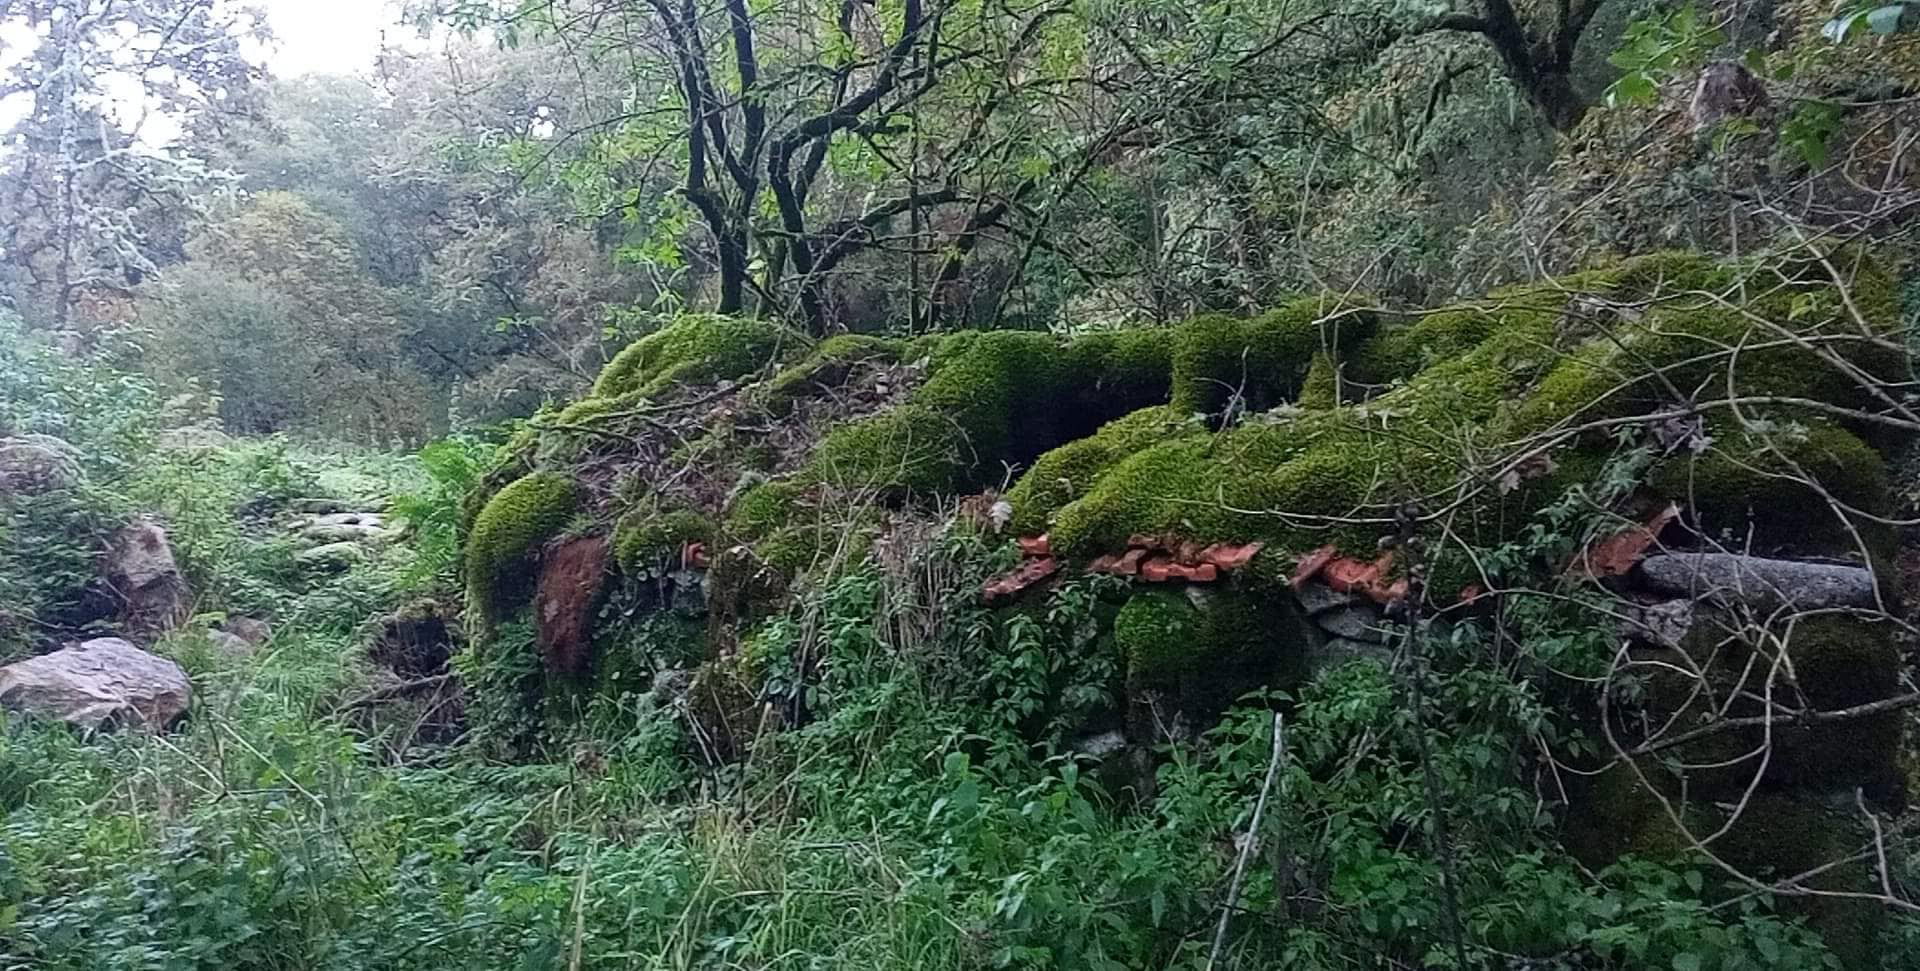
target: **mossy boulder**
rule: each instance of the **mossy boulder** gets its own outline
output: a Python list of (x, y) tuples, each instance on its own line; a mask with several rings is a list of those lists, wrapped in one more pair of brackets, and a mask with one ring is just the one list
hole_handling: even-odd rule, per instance
[[(1834, 524), (1810, 522), (1809, 489), (1780, 479), (1779, 442), (1839, 499), (1869, 513), (1885, 509), (1884, 466), (1875, 452), (1847, 428), (1784, 405), (1759, 411), (1753, 401), (1856, 401), (1862, 374), (1890, 380), (1904, 365), (1885, 354), (1893, 316), (1858, 317), (1828, 289), (1789, 283), (1754, 297), (1744, 309), (1726, 306), (1709, 288), (1730, 286), (1733, 270), (1684, 254), (1660, 254), (1542, 286), (1520, 288), (1380, 331), (1350, 351), (1349, 373), (1361, 387), (1387, 388), (1358, 406), (1339, 405), (1325, 386), (1308, 400), (1320, 410), (1276, 411), (1212, 435), (1199, 428), (1151, 442), (1128, 441), (1129, 455), (1106, 464), (1096, 458), (1116, 451), (1075, 443), (1040, 459), (1015, 493), (1041, 499), (1021, 522), (1031, 532), (1049, 515), (1055, 548), (1080, 557), (1115, 551), (1132, 535), (1173, 533), (1203, 542), (1264, 542), (1275, 554), (1298, 553), (1329, 543), (1356, 554), (1367, 551), (1401, 504), (1457, 494), (1455, 525), (1469, 540), (1496, 540), (1600, 466), (1616, 446), (1610, 426), (1581, 424), (1673, 411), (1690, 396), (1710, 402), (1729, 391), (1748, 403), (1748, 417), (1806, 426), (1800, 437), (1773, 435), (1769, 462), (1743, 470), (1736, 457), (1751, 436), (1729, 434), (1704, 463), (1709, 488), (1692, 490), (1703, 518), (1758, 523), (1785, 544)], [(1472, 456), (1504, 454), (1527, 439), (1542, 442), (1551, 463), (1515, 481), (1476, 481)], [(1653, 482), (1656, 491), (1679, 494), (1671, 460)], [(1083, 471), (1070, 494), (1057, 487), (1062, 468)], [(1228, 325), (1212, 319), (1189, 325), (1202, 334)], [(1721, 428), (1731, 409), (1707, 409)], [(1323, 387), (1337, 362), (1326, 360)]]
[(873, 362), (898, 363), (924, 348), (923, 343), (872, 335), (842, 334), (825, 339), (802, 359), (784, 368), (766, 384), (763, 394), (774, 411), (785, 411), (794, 399), (814, 393), (816, 389), (838, 386), (856, 366)]
[[(1752, 718), (1766, 713), (1766, 697), (1782, 708), (1838, 711), (1891, 697), (1898, 688), (1901, 657), (1890, 625), (1839, 614), (1819, 614), (1770, 620), (1739, 618), (1718, 610), (1697, 612), (1692, 630), (1678, 648), (1636, 650), (1634, 668), (1648, 673), (1641, 708), (1653, 724), (1674, 735), (1723, 719)], [(1901, 797), (1899, 754), (1901, 722), (1897, 711), (1842, 721), (1811, 723), (1781, 716), (1769, 726), (1746, 726), (1711, 733), (1659, 752), (1665, 763), (1659, 770), (1698, 798), (1737, 799), (1755, 783), (1820, 791), (1850, 791), (1857, 786), (1882, 803), (1897, 803)]]
[(1299, 679), (1304, 674), (1308, 633), (1290, 598), (1228, 587), (1188, 587), (1180, 589), (1141, 591), (1130, 598), (1113, 619), (1114, 642), (1124, 660), (1129, 693), (1157, 692), (1169, 696), (1181, 712), (1200, 717), (1215, 715), (1246, 692)]
[(1087, 493), (1110, 469), (1140, 450), (1166, 440), (1204, 430), (1195, 417), (1168, 406), (1145, 408), (1104, 425), (1091, 436), (1077, 439), (1043, 454), (1005, 496), (1015, 513), (1011, 526), (1018, 533), (1029, 535), (1046, 531), (1054, 511)]
[(1172, 406), (1188, 412), (1214, 413), (1236, 399), (1245, 410), (1258, 411), (1298, 400), (1316, 355), (1331, 351), (1336, 356), (1373, 334), (1375, 317), (1328, 298), (1308, 297), (1293, 300), (1277, 310), (1246, 319), (1212, 315), (1195, 318), (1176, 328), (1172, 359)]
[(705, 516), (688, 509), (659, 510), (650, 506), (629, 512), (617, 522), (613, 540), (614, 559), (623, 571), (631, 575), (660, 569), (665, 564), (676, 562), (687, 545), (693, 543), (712, 545), (716, 531), (714, 524)]
[(770, 321), (717, 315), (688, 315), (637, 341), (618, 353), (604, 368), (594, 384), (593, 398), (652, 397), (673, 384), (701, 383), (740, 378), (806, 348), (810, 342), (804, 335)]
[[(1835, 711), (1883, 700), (1898, 693), (1901, 656), (1891, 624), (1841, 615), (1818, 615), (1794, 619), (1779, 635), (1786, 642), (1795, 692), (1814, 710)], [(1898, 760), (1902, 728), (1900, 713), (1892, 711), (1848, 721), (1814, 725), (1781, 724), (1774, 731), (1776, 755), (1770, 770), (1774, 778), (1784, 784), (1822, 789), (1844, 789), (1863, 785), (1870, 794), (1885, 799), (1894, 796), (1900, 786)]]
[(572, 480), (559, 472), (541, 471), (519, 478), (493, 495), (476, 515), (464, 549), (464, 567), (469, 606), (481, 620), (488, 620), (523, 603), (531, 595), (534, 578), (530, 563), (541, 546), (562, 531), (577, 511), (579, 494)]
[[(1781, 881), (1800, 878), (1799, 885), (1811, 890), (1863, 896), (1783, 895), (1777, 898), (1788, 913), (1804, 917), (1847, 969), (1887, 968), (1878, 943), (1889, 909), (1871, 897), (1882, 890), (1868, 857), (1859, 852), (1872, 845), (1876, 835), (1849, 800), (1834, 805), (1806, 795), (1783, 792), (1761, 792), (1741, 804), (1742, 810), (1711, 850), (1724, 861), (1760, 881)], [(1708, 834), (1729, 823), (1723, 811), (1708, 817), (1709, 826), (1695, 831)]]
[(1685, 504), (1698, 528), (1709, 535), (1727, 538), (1733, 547), (1771, 554), (1890, 557), (1896, 540), (1892, 529), (1874, 517), (1890, 517), (1893, 503), (1886, 461), (1863, 439), (1832, 421), (1816, 419), (1807, 422), (1765, 423), (1741, 428), (1728, 418), (1706, 422), (1707, 449), (1698, 454), (1683, 451), (1662, 461), (1653, 469), (1648, 487)]
[(1203, 317), (1169, 328), (1094, 333), (1067, 340), (1032, 332), (968, 332), (944, 338), (931, 347), (932, 375), (905, 406), (831, 434), (823, 443), (809, 473), (820, 480), (905, 494), (953, 493), (990, 484), (1010, 467), (1024, 466), (1048, 450), (1092, 435), (1104, 424), (1144, 408), (1169, 405), (1179, 413), (1208, 413), (1238, 399), (1241, 408), (1268, 407), (1297, 397), (1315, 354), (1359, 343), (1373, 328), (1371, 314), (1328, 307), (1323, 300), (1302, 300), (1256, 318)]

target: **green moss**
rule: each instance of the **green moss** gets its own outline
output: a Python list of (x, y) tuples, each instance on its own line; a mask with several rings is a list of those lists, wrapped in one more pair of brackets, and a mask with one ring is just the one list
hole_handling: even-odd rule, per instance
[(765, 321), (714, 315), (688, 315), (624, 348), (603, 370), (593, 388), (593, 398), (652, 397), (675, 383), (709, 382), (742, 377), (807, 346), (807, 339), (793, 330)]
[(1237, 395), (1248, 410), (1260, 411), (1298, 398), (1315, 354), (1326, 349), (1342, 350), (1360, 343), (1373, 332), (1374, 318), (1317, 298), (1300, 298), (1275, 311), (1245, 319), (1215, 315), (1196, 318), (1176, 328), (1172, 357), (1172, 405), (1187, 412), (1215, 413)]
[[(1457, 476), (1464, 444), (1495, 418), (1553, 359), (1551, 352), (1519, 332), (1484, 343), (1463, 356), (1425, 369), (1404, 385), (1361, 406), (1302, 413), (1276, 420), (1249, 422), (1216, 435), (1189, 433), (1135, 450), (1054, 515), (1053, 545), (1075, 556), (1120, 550), (1130, 535), (1173, 533), (1205, 542), (1264, 542), (1280, 557), (1330, 543), (1357, 552), (1370, 550), (1379, 528), (1351, 520), (1382, 516), (1382, 506), (1429, 494)], [(1529, 488), (1508, 496), (1492, 492), (1478, 498), (1468, 521), (1500, 522), (1499, 507), (1511, 507), (1510, 522), (1537, 503), (1540, 490)]]
[(1624, 856), (1635, 855), (1660, 860), (1679, 858), (1693, 844), (1683, 829), (1676, 825), (1661, 801), (1661, 795), (1686, 818), (1690, 813), (1669, 773), (1651, 758), (1642, 758), (1636, 766), (1617, 761), (1591, 777), (1568, 773), (1572, 788), (1561, 835), (1564, 844), (1574, 856), (1597, 870), (1609, 866)]
[(712, 545), (716, 528), (708, 518), (690, 510), (681, 509), (664, 512), (649, 508), (630, 512), (617, 523), (613, 539), (613, 550), (616, 561), (628, 573), (657, 567), (660, 563), (676, 558), (688, 542)]
[(845, 512), (830, 518), (817, 514), (823, 485), (785, 480), (762, 483), (743, 493), (734, 504), (725, 522), (728, 540), (745, 543), (751, 548), (753, 561), (786, 577), (794, 576), (834, 553), (844, 540), (849, 551), (862, 556), (871, 545), (868, 538), (879, 530), (878, 513), (868, 505), (856, 511), (851, 504)]
[(777, 408), (794, 398), (806, 395), (819, 386), (834, 386), (845, 380), (847, 374), (856, 365), (873, 361), (900, 362), (911, 346), (904, 340), (869, 335), (841, 334), (826, 339), (804, 358), (780, 371), (767, 385), (765, 391), (769, 402)]
[(728, 534), (735, 539), (753, 540), (766, 536), (777, 530), (793, 524), (797, 508), (807, 495), (806, 486), (790, 481), (770, 481), (761, 483), (740, 494), (729, 511), (726, 524)]
[(1204, 645), (1205, 617), (1181, 596), (1171, 591), (1148, 591), (1130, 598), (1115, 617), (1114, 636), (1126, 659), (1129, 679), (1137, 684), (1150, 686), (1177, 677), (1185, 659), (1195, 654), (1209, 653), (1210, 645)]
[(572, 480), (556, 472), (536, 472), (516, 480), (495, 494), (478, 513), (467, 539), (464, 563), (469, 605), (483, 618), (490, 618), (522, 601), (531, 591), (531, 578), (521, 569), (542, 544), (563, 530), (577, 508), (578, 494)]
[(1024, 536), (1046, 531), (1053, 512), (1086, 492), (1113, 466), (1144, 448), (1170, 438), (1200, 430), (1191, 417), (1166, 406), (1143, 409), (1107, 424), (1092, 436), (1077, 439), (1042, 455), (1006, 496), (1014, 511), (1013, 529)]
[(1149, 590), (1133, 595), (1114, 618), (1114, 642), (1125, 661), (1128, 682), (1136, 689), (1170, 692), (1181, 709), (1191, 713), (1220, 710), (1247, 691), (1300, 676), (1304, 662), (1305, 631), (1300, 620), (1288, 612), (1289, 599), (1224, 587), (1193, 588), (1177, 590)]
[(1134, 407), (1166, 402), (1171, 384), (1177, 329), (1155, 328), (1093, 333), (1076, 337), (1065, 348), (1067, 374), (1089, 376), (1093, 383), (1075, 390), (1075, 396), (1089, 406), (1096, 406), (1103, 401), (1125, 402)]
[(1339, 366), (1333, 357), (1323, 351), (1315, 353), (1299, 394), (1297, 404), (1303, 408), (1322, 410), (1330, 409), (1337, 406), (1341, 399)]
[[(1852, 813), (1830, 809), (1808, 798), (1782, 793), (1760, 792), (1742, 803), (1743, 810), (1724, 837), (1713, 844), (1714, 853), (1734, 866), (1762, 880), (1787, 879), (1820, 870), (1818, 874), (1804, 879), (1804, 885), (1813, 889), (1869, 895), (1880, 892), (1871, 867), (1856, 851), (1873, 843), (1874, 834)], [(1872, 899), (1823, 896), (1783, 897), (1778, 902), (1790, 913), (1801, 914), (1841, 960), (1843, 968), (1883, 967), (1877, 945), (1887, 909)], [(1701, 831), (1715, 831), (1722, 819)]]
[(1530, 293), (1515, 295), (1508, 300), (1456, 306), (1421, 315), (1410, 324), (1384, 330), (1357, 348), (1348, 369), (1353, 379), (1368, 385), (1382, 386), (1407, 379), (1433, 364), (1466, 354), (1497, 335), (1523, 329), (1541, 340), (1552, 334), (1552, 321), (1565, 305), (1565, 295)]
[(907, 404), (833, 433), (820, 445), (809, 471), (818, 480), (858, 489), (878, 488), (888, 492), (927, 494), (962, 491), (1004, 474), (1004, 464), (1027, 462), (1050, 446), (1091, 433), (1101, 422), (1154, 403), (1164, 396), (1164, 383), (1154, 379), (1155, 346), (1165, 340), (1151, 332), (1119, 339), (1101, 335), (1083, 347), (1035, 332), (1000, 331), (953, 334), (937, 345), (931, 376)]
[[(1730, 420), (1720, 417), (1706, 426), (1712, 445), (1701, 455), (1679, 454), (1660, 463), (1650, 476), (1649, 487), (1690, 506), (1697, 526), (1711, 535), (1731, 535), (1743, 549), (1750, 541), (1759, 551), (1811, 555), (1846, 555), (1860, 552), (1841, 517), (1822, 495), (1823, 490), (1841, 503), (1872, 515), (1887, 516), (1893, 506), (1886, 464), (1880, 455), (1859, 437), (1827, 420), (1774, 428), (1767, 431), (1734, 429)], [(1889, 557), (1895, 538), (1890, 528), (1870, 519), (1854, 517), (1854, 524), (1873, 556)], [(1800, 473), (1820, 486), (1820, 490), (1803, 480)]]
[(635, 392), (603, 397), (588, 397), (567, 406), (554, 416), (552, 424), (573, 425), (589, 424), (613, 414), (641, 407), (647, 400), (647, 395)]
[(1337, 348), (1360, 341), (1372, 327), (1372, 316), (1350, 312), (1336, 315), (1321, 301), (1303, 300), (1258, 318), (1203, 317), (1172, 328), (1095, 333), (1064, 342), (1045, 334), (1026, 332), (965, 332), (941, 338), (930, 350), (931, 376), (908, 404), (832, 434), (821, 446), (809, 473), (818, 480), (901, 493), (955, 492), (993, 482), (1008, 466), (1028, 463), (1052, 447), (1094, 434), (1101, 425), (1141, 409), (1168, 403), (1186, 413), (1216, 409), (1235, 391), (1256, 408), (1297, 396), (1314, 354), (1325, 346)]
[[(1898, 693), (1901, 656), (1890, 626), (1836, 614), (1798, 618), (1784, 634), (1794, 680), (1809, 705), (1820, 710), (1838, 710), (1881, 700)], [(1881, 787), (1893, 785), (1898, 776), (1898, 758), (1902, 726), (1897, 711), (1871, 717), (1821, 725), (1783, 725), (1776, 727), (1774, 761), (1769, 767), (1770, 776), (1787, 784), (1822, 788)]]

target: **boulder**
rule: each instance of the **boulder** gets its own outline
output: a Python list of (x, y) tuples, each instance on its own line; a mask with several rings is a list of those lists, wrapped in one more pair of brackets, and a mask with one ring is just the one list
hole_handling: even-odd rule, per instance
[(323, 545), (346, 542), (355, 542), (376, 545), (391, 541), (398, 536), (398, 530), (391, 528), (383, 515), (376, 513), (359, 513), (347, 512), (311, 515), (294, 526), (301, 540), (313, 545)]
[(1393, 649), (1381, 644), (1332, 636), (1320, 644), (1308, 646), (1305, 664), (1310, 677), (1317, 677), (1324, 672), (1347, 664), (1354, 661), (1368, 661), (1383, 667), (1390, 667), (1394, 656)]
[(296, 512), (317, 516), (323, 516), (343, 514), (352, 514), (355, 504), (347, 500), (327, 497), (308, 497), (287, 500), (286, 507)]
[(156, 444), (163, 452), (197, 453), (212, 451), (232, 445), (234, 440), (220, 429), (202, 425), (195, 425), (170, 429), (160, 432), (156, 437)]
[(1773, 559), (1727, 553), (1671, 553), (1649, 556), (1640, 563), (1640, 575), (1648, 587), (1663, 594), (1745, 607), (1765, 614), (1782, 607), (1802, 611), (1841, 607), (1875, 607), (1877, 597), (1873, 573), (1864, 567), (1842, 564)]
[(222, 629), (212, 629), (207, 632), (206, 636), (209, 644), (215, 653), (223, 657), (236, 659), (251, 656), (254, 652), (256, 645), (237, 635)]
[(1368, 605), (1355, 605), (1333, 610), (1313, 617), (1313, 622), (1332, 637), (1378, 644), (1387, 644), (1389, 633), (1380, 627), (1380, 612)]
[(1312, 581), (1301, 584), (1296, 591), (1296, 598), (1299, 602), (1303, 612), (1309, 616), (1315, 616), (1362, 602), (1364, 598), (1354, 593), (1337, 591), (1323, 583)]
[(91, 732), (130, 724), (153, 730), (164, 729), (188, 710), (192, 687), (184, 671), (173, 662), (142, 650), (120, 638), (99, 638), (0, 668), (0, 706), (10, 711), (61, 720)]
[(1642, 641), (1662, 647), (1675, 648), (1682, 645), (1695, 624), (1695, 603), (1690, 600), (1672, 600), (1653, 604), (1641, 604), (1627, 603), (1623, 605), (1619, 625), (1621, 635), (1629, 639)]
[(65, 441), (50, 435), (31, 434), (0, 439), (0, 494), (38, 495), (75, 485), (81, 477), (77, 451)]
[(219, 625), (220, 630), (237, 637), (252, 647), (264, 646), (271, 637), (271, 628), (265, 621), (248, 617), (230, 617)]
[(177, 626), (189, 614), (190, 592), (176, 563), (166, 531), (150, 520), (141, 519), (123, 528), (111, 539), (103, 564), (102, 575), (120, 603), (120, 615), (125, 629), (144, 636), (156, 636)]
[(293, 556), (297, 564), (317, 570), (345, 570), (365, 561), (367, 557), (366, 551), (360, 543), (348, 541), (330, 543), (300, 551)]

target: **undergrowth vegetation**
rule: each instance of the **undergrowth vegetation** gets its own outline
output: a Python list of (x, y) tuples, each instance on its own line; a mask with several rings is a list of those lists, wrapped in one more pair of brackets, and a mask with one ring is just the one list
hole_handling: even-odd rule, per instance
[[(363, 654), (364, 620), (419, 594), (455, 589), (446, 537), (487, 445), (437, 445), (419, 463), (316, 453), (272, 442), (222, 444), (167, 461), (70, 428), (77, 446), (122, 457), (94, 486), (166, 517), (207, 612), (272, 611), (277, 634), (255, 657), (216, 659), (180, 636), (160, 646), (190, 666), (200, 696), (190, 721), (175, 735), (80, 738), (60, 726), (10, 721), (0, 771), (0, 953), (16, 968), (1133, 968), (1446, 966), (1812, 968), (1836, 963), (1814, 932), (1698, 861), (1628, 857), (1594, 872), (1570, 855), (1537, 791), (1541, 743), (1567, 754), (1598, 750), (1569, 715), (1579, 681), (1605, 668), (1612, 642), (1581, 599), (1522, 601), (1516, 630), (1533, 650), (1508, 651), (1473, 620), (1425, 629), (1410, 668), (1351, 663), (1289, 692), (1249, 697), (1202, 737), (1143, 763), (1075, 755), (1125, 663), (1093, 631), (1117, 609), (1124, 582), (1096, 576), (1065, 583), (1030, 610), (990, 610), (974, 591), (1011, 563), (1006, 546), (959, 520), (923, 533), (900, 555), (825, 570), (739, 654), (767, 684), (767, 711), (806, 712), (804, 723), (778, 731), (763, 720), (740, 761), (703, 763), (684, 712), (648, 682), (685, 662), (686, 631), (659, 622), (618, 628), (633, 665), (629, 689), (602, 692), (570, 720), (534, 716), (540, 676), (529, 630), (500, 631), (490, 652), (457, 656), (476, 739), (519, 739), (515, 762), (484, 758), (485, 746), (428, 747), (396, 765), (377, 737), (402, 728), (349, 717), (379, 684)], [(298, 495), (370, 496), (397, 491), (420, 539), (338, 575), (303, 572), (259, 516)], [(1576, 494), (1545, 512), (1524, 540), (1482, 552), (1494, 573), (1564, 556), (1604, 521), (1605, 492)], [(1226, 949), (1216, 954), (1216, 928), (1244, 835), (1255, 823), (1262, 852), (1230, 909)], [(1628, 479), (1646, 466), (1645, 446), (1624, 439), (1610, 475)], [(89, 394), (98, 375), (75, 371), (48, 395)], [(43, 531), (69, 524), (16, 510)]]
[[(0, 971), (978, 971), (1920, 969), (1920, 681), (1920, 236), (1920, 0), (1245, 0), (1241, 2), (473, 0), (404, 4), (423, 46), (383, 42), (377, 80), (275, 79), (252, 58), (265, 13), (213, 0), (0, 0), (0, 195)], [(110, 653), (189, 702), (180, 716), (89, 721), (16, 687), (16, 678)], [(77, 708), (121, 708), (116, 671), (89, 670)]]

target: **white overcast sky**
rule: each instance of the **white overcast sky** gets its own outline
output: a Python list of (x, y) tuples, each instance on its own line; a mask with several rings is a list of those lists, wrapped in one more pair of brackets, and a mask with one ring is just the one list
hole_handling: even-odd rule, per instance
[(386, 33), (398, 43), (411, 31), (397, 26), (397, 12), (387, 0), (251, 0), (267, 12), (276, 40), (276, 50), (265, 59), (269, 70), (277, 76), (288, 77), (306, 73), (357, 74), (369, 69)]
[[(291, 77), (311, 73), (354, 75), (369, 72), (383, 44), (417, 49), (422, 44), (417, 32), (400, 24), (397, 0), (229, 0), (265, 10), (274, 39), (269, 48), (245, 50), (248, 58), (264, 65), (275, 77)], [(32, 48), (33, 36), (19, 21), (0, 25), (0, 71)], [(156, 145), (170, 142), (179, 131), (166, 117), (149, 116), (139, 132), (140, 141)], [(141, 95), (139, 85), (128, 78), (124, 84), (107, 81), (108, 95), (138, 113)], [(0, 130), (11, 126), (29, 108), (26, 97), (0, 100)]]

